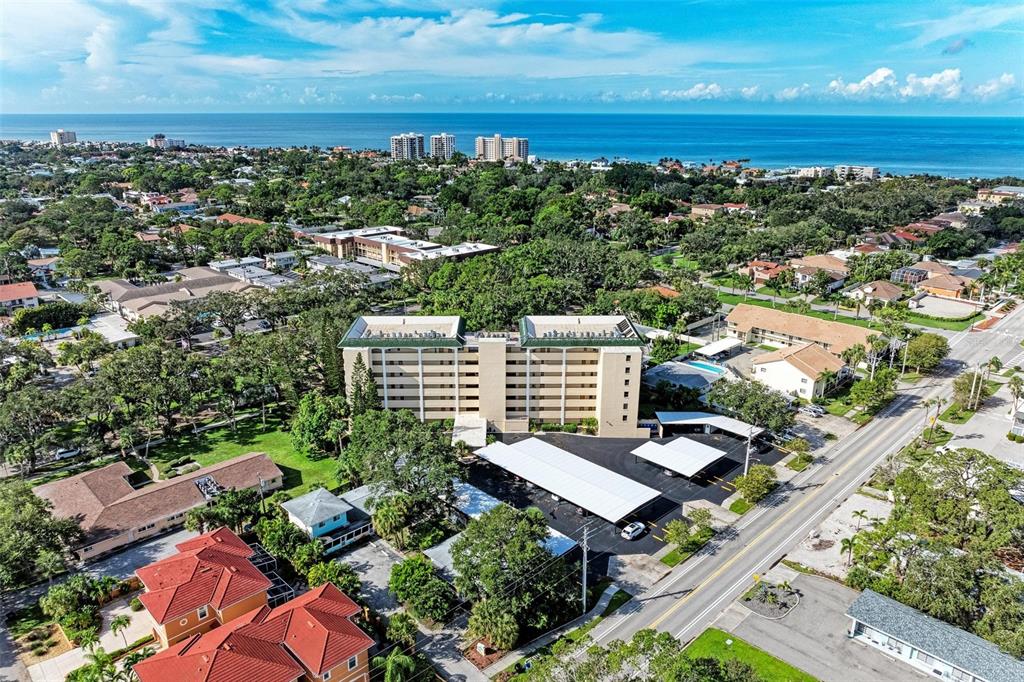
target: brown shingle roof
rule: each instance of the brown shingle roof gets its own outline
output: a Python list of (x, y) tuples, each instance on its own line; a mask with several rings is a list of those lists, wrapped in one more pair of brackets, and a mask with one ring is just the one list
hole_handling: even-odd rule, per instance
[(748, 304), (738, 304), (729, 314), (726, 319), (731, 327), (744, 334), (754, 329), (758, 329), (795, 337), (798, 341), (819, 343), (832, 353), (840, 354), (849, 347), (860, 344), (867, 345), (869, 337), (876, 334), (870, 330), (852, 325)]
[(930, 277), (919, 283), (919, 286), (926, 288), (957, 292), (961, 291), (967, 284), (967, 280), (960, 276), (949, 274), (941, 274)]
[(809, 343), (799, 346), (794, 346), (781, 349), (756, 357), (752, 362), (756, 365), (780, 361), (786, 361), (804, 374), (816, 380), (826, 371), (837, 373), (843, 368), (844, 363), (817, 343)]
[(898, 301), (903, 295), (902, 289), (898, 286), (890, 282), (883, 280), (877, 280), (861, 286), (859, 290), (872, 297), (872, 298), (889, 301)]
[(849, 269), (845, 262), (838, 258), (827, 254), (806, 256), (800, 258), (792, 259), (790, 263), (794, 268), (807, 267), (828, 270), (843, 274), (844, 275), (848, 274)]
[(194, 483), (199, 478), (210, 475), (223, 488), (247, 489), (258, 485), (260, 478), (267, 480), (282, 477), (282, 471), (263, 453), (248, 453), (172, 479), (164, 480), (133, 490), (124, 477), (132, 471), (125, 462), (119, 461), (102, 468), (36, 487), (36, 494), (52, 503), (54, 516), (72, 518), (78, 522), (89, 542), (118, 535), (128, 530), (162, 520), (205, 503), (206, 499)]

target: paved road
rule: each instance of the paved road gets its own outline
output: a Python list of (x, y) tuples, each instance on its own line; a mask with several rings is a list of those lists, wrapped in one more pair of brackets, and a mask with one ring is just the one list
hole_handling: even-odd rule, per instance
[(877, 464), (911, 440), (924, 427), (924, 413), (920, 406), (923, 400), (949, 394), (952, 377), (960, 370), (956, 360), (971, 365), (998, 355), (1007, 365), (1020, 364), (1024, 356), (1018, 343), (1024, 336), (1024, 316), (1019, 309), (988, 331), (956, 333), (950, 340), (952, 355), (938, 374), (903, 392), (867, 426), (838, 442), (819, 463), (812, 465), (754, 510), (748, 513), (729, 533), (715, 541), (614, 616), (604, 621), (590, 634), (601, 645), (617, 639), (629, 639), (638, 629), (651, 628), (668, 632), (686, 642), (708, 627), (733, 600), (751, 585), (754, 574), (762, 574), (864, 482)]

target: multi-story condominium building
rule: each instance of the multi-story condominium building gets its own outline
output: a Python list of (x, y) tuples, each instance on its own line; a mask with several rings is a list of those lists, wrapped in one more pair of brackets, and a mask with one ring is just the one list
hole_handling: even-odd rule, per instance
[(425, 158), (424, 139), (424, 135), (417, 133), (409, 132), (391, 136), (390, 140), (391, 150), (391, 157), (395, 160), (415, 160)]
[(430, 136), (430, 153), (431, 157), (439, 159), (447, 160), (451, 159), (456, 150), (455, 145), (455, 136), (447, 133), (441, 133)]
[(77, 143), (77, 134), (73, 131), (66, 131), (63, 129), (59, 129), (50, 133), (51, 144), (58, 147), (67, 144)]
[(594, 418), (601, 436), (642, 437), (650, 432), (637, 426), (644, 339), (625, 316), (567, 316), (524, 316), (516, 332), (465, 332), (461, 316), (377, 316), (357, 318), (341, 341), (347, 385), (353, 387), (353, 367), (358, 356), (372, 374), (385, 409), (408, 409), (423, 420), (441, 420), (463, 415), (485, 419), (489, 428), (498, 432), (527, 430), (531, 422), (577, 423)]
[(148, 147), (160, 149), (169, 149), (184, 148), (186, 145), (184, 139), (179, 139), (167, 138), (163, 133), (159, 133), (148, 139), (146, 143)]
[(529, 143), (527, 138), (516, 137), (504, 138), (498, 133), (491, 137), (478, 136), (475, 141), (476, 158), (485, 161), (502, 161), (506, 160), (523, 161), (529, 156)]
[(726, 318), (728, 335), (737, 338), (748, 344), (768, 344), (780, 347), (787, 347), (815, 343), (834, 355), (841, 355), (846, 349), (856, 345), (870, 346), (871, 330), (843, 323), (742, 303), (733, 308)]
[(877, 180), (880, 176), (879, 168), (875, 167), (846, 165), (836, 165), (834, 168), (834, 173), (837, 178), (851, 180)]

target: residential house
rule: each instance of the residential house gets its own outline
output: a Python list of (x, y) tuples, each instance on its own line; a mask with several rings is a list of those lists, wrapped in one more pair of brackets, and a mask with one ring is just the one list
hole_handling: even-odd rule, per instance
[(204, 634), (197, 634), (136, 664), (133, 669), (140, 682), (361, 682), (369, 682), (369, 651), (376, 643), (353, 620), (360, 612), (359, 606), (332, 584), (327, 583), (275, 608), (264, 607), (256, 609)]
[(816, 343), (832, 354), (839, 355), (848, 348), (857, 345), (868, 346), (869, 340), (876, 332), (862, 327), (749, 304), (742, 303), (733, 308), (726, 318), (728, 334), (752, 345), (763, 343), (780, 346), (789, 346)]
[(969, 278), (951, 274), (939, 274), (922, 281), (917, 284), (916, 289), (938, 297), (959, 299), (964, 296), (966, 291), (970, 289), (974, 281)]
[(46, 257), (27, 259), (26, 264), (33, 278), (46, 284), (52, 282), (57, 270), (57, 265), (63, 260), (58, 256)]
[(736, 270), (742, 275), (749, 276), (753, 282), (755, 288), (766, 285), (773, 278), (782, 272), (790, 269), (790, 266), (769, 261), (758, 260), (754, 260)]
[(979, 189), (976, 194), (976, 199), (999, 204), (1024, 199), (1024, 187), (1018, 186), (1001, 185), (990, 189)]
[(925, 280), (938, 275), (944, 275), (952, 273), (952, 268), (936, 261), (924, 260), (913, 265), (897, 269), (890, 275), (890, 280), (898, 284), (914, 286)]
[(809, 400), (820, 397), (839, 379), (846, 375), (848, 370), (844, 362), (817, 343), (808, 343), (800, 345), (787, 347), (755, 357), (752, 362), (752, 378), (775, 390)]
[(371, 534), (373, 530), (370, 517), (343, 496), (339, 497), (322, 488), (316, 488), (310, 492), (281, 504), (291, 522), (312, 539), (320, 540), (326, 554), (334, 552)]
[(36, 307), (39, 305), (37, 289), (32, 282), (18, 282), (14, 283), (0, 285), (0, 311), (5, 311), (9, 314), (17, 309), (23, 308)]
[(33, 491), (40, 497), (50, 502), (54, 517), (74, 519), (83, 531), (83, 537), (74, 550), (79, 560), (86, 561), (181, 526), (188, 511), (196, 507), (206, 505), (223, 490), (258, 488), (268, 493), (282, 487), (283, 473), (264, 453), (249, 453), (172, 478), (150, 483), (140, 482), (126, 462), (120, 460), (107, 466), (34, 487)]
[(834, 291), (842, 287), (849, 274), (849, 269), (843, 260), (832, 255), (826, 254), (821, 254), (792, 259), (789, 265), (795, 270), (794, 282), (799, 287), (805, 287), (812, 283), (818, 276), (817, 272), (825, 272), (831, 282), (828, 286), (828, 291)]
[(727, 211), (726, 207), (721, 204), (693, 204), (691, 207), (691, 214), (693, 218), (705, 220), (709, 219), (714, 216), (726, 213)]
[(903, 298), (904, 293), (902, 289), (894, 283), (883, 280), (877, 280), (858, 286), (845, 292), (845, 295), (866, 305), (870, 305), (876, 302), (887, 304), (896, 302)]
[(246, 224), (263, 224), (264, 221), (256, 219), (245, 217), (230, 213), (224, 213), (216, 217), (217, 222), (227, 223), (231, 225)]
[(268, 605), (268, 591), (273, 583), (249, 560), (256, 552), (229, 529), (223, 527), (176, 545), (178, 553), (140, 568), (135, 573), (146, 589), (139, 599), (155, 623), (153, 636), (165, 647), (228, 622), (253, 610)]
[(928, 222), (934, 225), (937, 225), (943, 228), (949, 228), (961, 230), (967, 227), (969, 223), (969, 217), (959, 212), (949, 212), (940, 214), (931, 218)]
[[(1024, 661), (1004, 652), (996, 645), (964, 630), (934, 618), (901, 603), (870, 590), (866, 590), (848, 606), (846, 614), (851, 620), (848, 636), (854, 641), (875, 648), (925, 675), (941, 679), (968, 682), (1018, 682), (1024, 679)], [(912, 677), (908, 674), (893, 670), (892, 679)]]
[(300, 256), (308, 252), (288, 251), (267, 254), (264, 260), (263, 266), (270, 270), (279, 270), (281, 271), (293, 269), (299, 262)]
[(249, 256), (247, 257), (234, 258), (216, 261), (212, 261), (207, 264), (208, 268), (216, 272), (223, 273), (232, 269), (248, 267), (259, 267), (263, 265), (264, 260), (258, 257)]

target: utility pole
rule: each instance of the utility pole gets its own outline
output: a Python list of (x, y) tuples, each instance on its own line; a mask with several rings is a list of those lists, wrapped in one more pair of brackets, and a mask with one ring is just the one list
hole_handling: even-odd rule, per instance
[(752, 448), (753, 427), (752, 425), (748, 433), (748, 438), (746, 448), (743, 474), (745, 477), (748, 473), (750, 457)]
[(589, 539), (589, 524), (584, 526), (583, 531), (583, 536), (581, 545), (583, 558), (582, 565), (582, 598), (581, 613), (586, 615), (587, 609), (587, 571), (588, 561)]
[(977, 370), (972, 371), (972, 384), (969, 396), (968, 405), (964, 407), (970, 411), (974, 401), (974, 397), (975, 385), (977, 381), (980, 371), (980, 362)]

